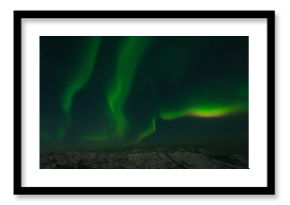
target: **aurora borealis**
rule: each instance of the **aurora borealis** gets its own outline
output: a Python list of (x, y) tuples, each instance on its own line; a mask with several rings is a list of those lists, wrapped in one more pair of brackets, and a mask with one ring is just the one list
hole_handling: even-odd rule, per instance
[(248, 147), (248, 37), (243, 36), (73, 36), (41, 36), (40, 41), (40, 133), (41, 151), (116, 148), (130, 146), (177, 146), (188, 145), (204, 147), (215, 151), (224, 149), (232, 152), (247, 153)]

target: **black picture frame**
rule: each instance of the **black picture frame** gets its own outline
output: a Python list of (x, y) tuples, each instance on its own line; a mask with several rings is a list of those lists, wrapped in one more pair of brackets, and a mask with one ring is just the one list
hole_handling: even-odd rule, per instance
[[(14, 194), (21, 195), (27, 195), (31, 194), (38, 195), (45, 195), (49, 194), (60, 195), (79, 195), (98, 194), (105, 195), (109, 194), (120, 195), (128, 194), (133, 195), (171, 195), (212, 194), (216, 195), (225, 194), (232, 194), (239, 195), (244, 194), (251, 195), (255, 194), (264, 195), (275, 194), (275, 12), (273, 11), (14, 11)], [(21, 92), (22, 86), (22, 70), (21, 66), (22, 58), (21, 50), (22, 46), (22, 32), (21, 28), (22, 24), (22, 19), (39, 18), (43, 19), (52, 18), (144, 18), (142, 19), (151, 18), (220, 18), (225, 19), (229, 18), (246, 19), (252, 18), (257, 19), (267, 19), (267, 114), (267, 187), (22, 187), (22, 170), (21, 168), (23, 163), (21, 159), (22, 153), (22, 108), (22, 99), (23, 93)]]

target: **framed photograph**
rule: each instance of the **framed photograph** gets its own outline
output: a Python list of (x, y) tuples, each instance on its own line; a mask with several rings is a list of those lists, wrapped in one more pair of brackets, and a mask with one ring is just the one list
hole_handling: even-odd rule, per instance
[(274, 138), (275, 132), (274, 54), (275, 46), (274, 11), (14, 11), (14, 194), (275, 194)]

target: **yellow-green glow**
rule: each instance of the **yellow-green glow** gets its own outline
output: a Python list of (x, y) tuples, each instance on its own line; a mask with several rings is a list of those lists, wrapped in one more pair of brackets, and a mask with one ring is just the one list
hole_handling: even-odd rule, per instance
[(212, 118), (221, 117), (237, 113), (243, 112), (247, 110), (247, 106), (244, 104), (236, 103), (238, 104), (228, 105), (221, 105), (217, 104), (211, 105), (212, 104), (199, 105), (178, 110), (164, 112), (160, 113), (161, 118), (165, 120), (169, 120), (184, 117), (193, 117), (208, 118)]

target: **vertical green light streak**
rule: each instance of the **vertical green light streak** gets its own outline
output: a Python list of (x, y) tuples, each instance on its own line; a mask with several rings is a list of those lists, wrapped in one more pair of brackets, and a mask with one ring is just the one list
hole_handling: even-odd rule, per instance
[(119, 50), (120, 54), (118, 58), (115, 76), (111, 86), (109, 88), (107, 98), (108, 104), (111, 114), (111, 115), (116, 127), (116, 136), (119, 138), (123, 137), (128, 123), (125, 114), (124, 109), (125, 103), (130, 92), (130, 91), (134, 77), (135, 72), (142, 57), (151, 39), (150, 37), (131, 36), (126, 38), (126, 42), (120, 51)]
[(101, 40), (101, 37), (91, 37), (87, 39), (86, 40), (86, 44), (84, 44), (84, 50), (79, 54), (81, 55), (79, 59), (80, 59), (75, 66), (77, 67), (76, 72), (74, 72), (67, 84), (61, 97), (61, 105), (63, 110), (66, 114), (68, 116), (70, 115), (70, 111), (72, 106), (74, 96), (84, 87), (90, 78), (91, 75), (94, 69), (94, 65)]
[(135, 143), (139, 143), (141, 141), (145, 138), (152, 134), (156, 131), (156, 120), (154, 117), (151, 122), (151, 125), (145, 130), (141, 133)]

